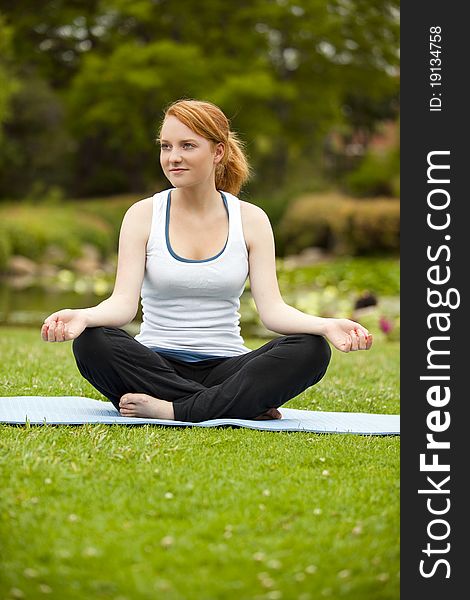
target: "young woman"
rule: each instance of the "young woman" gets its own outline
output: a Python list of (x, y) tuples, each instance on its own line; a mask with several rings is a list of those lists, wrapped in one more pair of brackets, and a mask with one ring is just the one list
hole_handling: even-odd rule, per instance
[[(42, 340), (52, 342), (73, 340), (73, 351), (80, 373), (116, 406), (121, 415), (196, 422), (221, 417), (254, 419), (282, 417), (277, 408), (320, 380), (326, 372), (332, 354), (327, 340), (342, 352), (370, 349), (372, 338), (364, 327), (348, 319), (321, 318), (303, 313), (286, 304), (281, 297), (276, 275), (273, 233), (267, 215), (258, 207), (236, 197), (249, 174), (249, 167), (240, 143), (222, 111), (212, 103), (192, 100), (174, 102), (166, 111), (159, 133), (161, 167), (172, 187), (131, 205), (123, 220), (120, 234), (118, 264), (114, 290), (110, 298), (91, 308), (59, 310), (46, 318), (41, 330)], [(248, 275), (253, 297), (262, 322), (270, 330), (281, 335), (252, 352), (244, 345), (239, 326), (239, 301)], [(120, 328), (130, 322), (137, 314), (139, 295), (142, 299), (143, 321), (139, 334), (134, 338)]]

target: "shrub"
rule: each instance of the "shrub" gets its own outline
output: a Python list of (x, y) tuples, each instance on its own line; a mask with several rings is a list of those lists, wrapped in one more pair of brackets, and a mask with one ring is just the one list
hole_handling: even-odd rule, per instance
[(355, 255), (389, 252), (397, 252), (399, 248), (399, 200), (383, 198), (359, 200), (337, 194), (329, 194), (302, 197), (290, 205), (278, 227), (277, 234), (286, 253), (295, 254), (308, 247), (318, 247), (340, 254), (349, 253)]
[[(2, 229), (2, 237), (9, 241), (8, 255), (18, 254), (40, 262), (48, 247), (55, 246), (63, 249), (65, 264), (69, 260), (80, 256), (83, 244), (88, 243), (98, 248), (102, 257), (109, 256), (117, 250), (109, 223), (92, 214), (77, 210), (72, 206), (16, 206), (2, 207), (1, 211)], [(0, 265), (0, 270), (5, 268), (7, 258)]]
[(20, 255), (32, 259), (37, 259), (44, 251), (47, 245), (47, 232), (40, 228), (33, 222), (18, 220), (13, 220), (6, 218), (4, 221), (4, 228), (10, 241), (11, 249), (11, 254)]
[(357, 202), (351, 207), (345, 220), (346, 226), (343, 232), (343, 241), (345, 248), (352, 254), (357, 255), (399, 251), (399, 231), (400, 227), (399, 216), (399, 203), (394, 201), (380, 199)]
[(11, 241), (10, 237), (6, 228), (0, 225), (0, 272), (6, 269), (7, 264), (9, 259), (11, 255)]
[(126, 210), (134, 203), (144, 198), (152, 195), (152, 192), (137, 195), (133, 194), (128, 194), (99, 199), (75, 200), (73, 205), (78, 206), (80, 210), (96, 218), (101, 222), (104, 221), (110, 226), (109, 233), (109, 242), (115, 251), (117, 251), (120, 228)]
[(340, 210), (345, 200), (340, 196), (335, 194), (325, 194), (323, 195), (301, 197), (288, 207), (277, 229), (277, 237), (281, 239), (281, 244), (287, 252), (294, 254), (305, 248), (315, 246), (331, 250), (337, 245), (337, 234), (345, 226), (341, 221), (345, 216)]

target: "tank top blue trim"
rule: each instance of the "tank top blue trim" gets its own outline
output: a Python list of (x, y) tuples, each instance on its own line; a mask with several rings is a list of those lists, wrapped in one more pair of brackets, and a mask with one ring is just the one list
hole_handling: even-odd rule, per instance
[(175, 253), (171, 246), (169, 235), (170, 208), (171, 202), (171, 189), (168, 193), (166, 210), (165, 231), (165, 235), (167, 248), (171, 255), (176, 259), (182, 262), (191, 263), (203, 263), (211, 261), (217, 258), (225, 251), (228, 241), (230, 234), (230, 219), (228, 205), (227, 200), (223, 192), (219, 191), (220, 194), (223, 200), (229, 221), (229, 230), (228, 234), (227, 239), (224, 246), (220, 252), (214, 256), (210, 257), (206, 259), (189, 259), (181, 257)]
[(207, 355), (191, 351), (185, 350), (171, 349), (156, 347), (149, 348), (158, 354), (186, 362), (199, 362), (204, 360), (222, 358), (226, 358), (219, 356), (211, 355)]

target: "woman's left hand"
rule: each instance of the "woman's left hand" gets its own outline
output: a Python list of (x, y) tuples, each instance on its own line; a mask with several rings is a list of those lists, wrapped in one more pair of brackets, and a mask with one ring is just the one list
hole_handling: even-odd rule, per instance
[(368, 350), (371, 346), (373, 340), (367, 329), (358, 323), (348, 319), (344, 319), (328, 318), (326, 323), (324, 336), (332, 343), (334, 347), (343, 352), (347, 352), (359, 350)]

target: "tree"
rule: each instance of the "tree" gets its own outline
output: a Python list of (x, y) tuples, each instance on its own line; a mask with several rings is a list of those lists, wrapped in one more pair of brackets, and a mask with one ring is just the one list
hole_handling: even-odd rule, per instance
[(319, 164), (323, 138), (333, 124), (373, 131), (376, 122), (397, 112), (399, 22), (397, 0), (239, 0), (235, 6), (223, 0), (177, 0), (85, 0), (81, 1), (45, 0), (40, 13), (21, 10), (21, 5), (37, 5), (30, 0), (15, 4), (0, 0), (0, 4), (14, 25), (13, 47), (20, 65), (34, 66), (37, 76), (45, 80), (63, 104), (67, 119), (67, 129), (77, 141), (75, 159), (71, 164), (72, 190), (87, 194), (142, 189), (153, 184), (157, 171), (152, 140), (165, 104), (180, 97), (195, 97), (214, 101), (222, 107), (244, 140), (257, 175), (249, 188), (253, 194), (265, 194), (297, 184), (307, 186)]
[(2, 125), (11, 113), (11, 97), (18, 88), (18, 83), (13, 73), (12, 61), (11, 42), (12, 31), (10, 27), (6, 25), (5, 20), (0, 13), (0, 143), (2, 140)]

